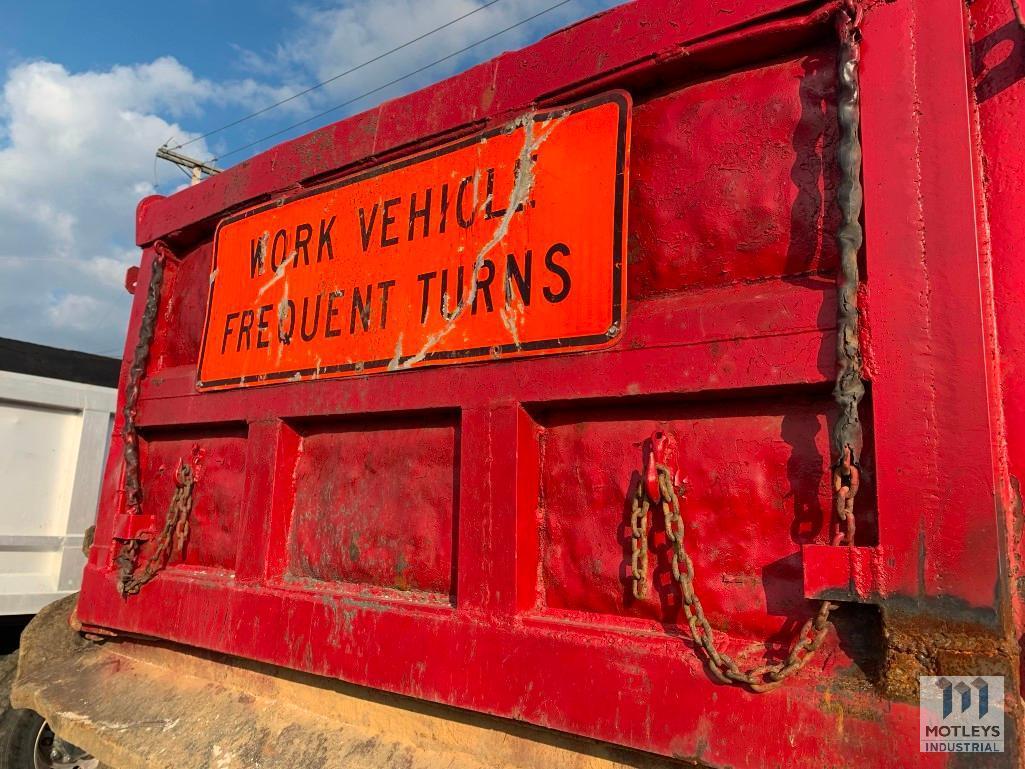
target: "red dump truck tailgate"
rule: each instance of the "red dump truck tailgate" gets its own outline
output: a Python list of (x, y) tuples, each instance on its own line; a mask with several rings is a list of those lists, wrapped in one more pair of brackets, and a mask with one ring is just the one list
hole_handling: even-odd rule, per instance
[[(1001, 605), (1004, 521), (993, 508), (997, 479), (977, 241), (975, 177), (961, 4), (928, 0), (870, 3), (860, 23), (862, 114), (838, 115), (839, 15), (856, 13), (835, 4), (781, 0), (640, 1), (610, 11), (425, 89), (286, 143), (168, 198), (147, 198), (138, 209), (138, 242), (143, 250), (122, 379), (121, 404), (78, 612), (85, 626), (173, 640), (718, 767), (879, 765), (947, 765), (948, 754), (919, 752), (918, 676), (949, 671), (949, 659), (969, 659), (1010, 681)], [(852, 542), (835, 516), (833, 479), (840, 204), (851, 167), (865, 182), (860, 288), (864, 434)], [(782, 664), (825, 598), (836, 604), (799, 669), (771, 688), (720, 681), (709, 655), (728, 655), (741, 670)], [(657, 463), (677, 491), (692, 585), (673, 574), (687, 566), (666, 528)], [(709, 628), (689, 628), (684, 592), (697, 593)], [(852, 129), (864, 146), (863, 168), (839, 151)], [(640, 504), (648, 504), (649, 529), (634, 537)]]

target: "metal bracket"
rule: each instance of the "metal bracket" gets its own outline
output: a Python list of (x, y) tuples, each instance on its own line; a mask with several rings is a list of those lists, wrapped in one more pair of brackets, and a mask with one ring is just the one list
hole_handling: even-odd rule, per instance
[(155, 537), (163, 525), (163, 521), (158, 516), (149, 514), (122, 512), (115, 516), (113, 528), (113, 539), (120, 540), (149, 540)]
[(886, 593), (883, 550), (878, 547), (857, 547), (816, 544), (807, 544), (802, 547), (804, 594), (806, 598), (812, 599), (862, 603), (874, 603)]

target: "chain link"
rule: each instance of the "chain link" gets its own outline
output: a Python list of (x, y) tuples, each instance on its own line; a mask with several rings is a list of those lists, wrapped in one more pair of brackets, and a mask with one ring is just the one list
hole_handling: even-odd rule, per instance
[(841, 458), (838, 466), (834, 468), (833, 478), (834, 508), (839, 525), (831, 543), (835, 546), (844, 544), (853, 545), (856, 526), (854, 512), (854, 499), (858, 491), (860, 483), (860, 470), (853, 462), (853, 456), (850, 447), (843, 447)]
[[(139, 439), (136, 421), (141, 382), (146, 369), (158, 314), (166, 259), (170, 251), (162, 242), (155, 245), (145, 304), (139, 326), (139, 332), (125, 387), (122, 430), (124, 471), (125, 512), (130, 515), (140, 513), (143, 500), (139, 462)], [(176, 487), (167, 514), (164, 530), (153, 553), (147, 560), (147, 564), (137, 574), (135, 565), (142, 542), (138, 539), (122, 540), (114, 564), (118, 572), (118, 589), (122, 596), (134, 594), (164, 566), (170, 556), (170, 531), (175, 533), (176, 547), (179, 553), (188, 535), (188, 517), (192, 504), (192, 489), (194, 482), (191, 467), (184, 461), (176, 473)], [(169, 542), (163, 542), (166, 534)]]
[(632, 578), (632, 593), (635, 599), (643, 599), (647, 594), (648, 552), (647, 548), (648, 532), (648, 515), (650, 504), (645, 493), (644, 482), (640, 480), (637, 487), (637, 493), (633, 503), (631, 520), (632, 538), (632, 556), (631, 560)]
[(137, 340), (125, 387), (122, 435), (123, 440), (125, 508), (129, 514), (137, 513), (141, 510), (142, 493), (139, 466), (138, 432), (136, 425), (136, 419), (141, 383), (147, 364), (158, 313), (164, 274), (166, 251), (158, 245), (151, 265), (151, 274)]

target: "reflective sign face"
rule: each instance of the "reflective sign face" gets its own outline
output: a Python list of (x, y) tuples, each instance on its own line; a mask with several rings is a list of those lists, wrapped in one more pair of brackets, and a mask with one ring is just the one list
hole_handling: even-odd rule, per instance
[(510, 124), (230, 218), (221, 223), (216, 236), (198, 388), (214, 389), (401, 370), (416, 367), (600, 348), (613, 342), (619, 334), (625, 307), (625, 199), (630, 105), (626, 94), (612, 93), (564, 109), (529, 114)]

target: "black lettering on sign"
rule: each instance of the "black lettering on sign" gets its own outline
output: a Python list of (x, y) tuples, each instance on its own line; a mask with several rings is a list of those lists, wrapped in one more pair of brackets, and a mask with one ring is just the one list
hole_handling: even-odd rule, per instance
[(475, 216), (476, 210), (474, 201), (471, 201), (471, 205), (469, 213), (469, 218), (467, 218), (463, 211), (463, 205), (465, 193), (470, 183), (474, 181), (474, 176), (470, 175), (462, 179), (459, 185), (456, 197), (456, 218), (459, 225), (465, 229), (470, 227), (473, 223)]
[(246, 309), (242, 311), (240, 325), (239, 334), (237, 338), (236, 352), (240, 352), (242, 348), (242, 338), (245, 334), (246, 344), (247, 351), (252, 347), (251, 338), (251, 333), (255, 317), (255, 312), (251, 309)]
[(521, 270), (514, 254), (508, 254), (506, 261), (505, 290), (505, 298), (507, 305), (513, 301), (513, 292), (512, 285), (515, 280), (519, 294), (525, 307), (530, 305), (531, 291), (532, 253), (529, 249), (525, 252), (523, 270)]
[(394, 286), (396, 282), (395, 280), (388, 280), (377, 283), (382, 292), (380, 329), (386, 329), (388, 302), (389, 289)]
[(440, 219), (439, 234), (444, 234), (446, 229), (449, 204), (449, 187), (447, 182), (441, 186)]
[(494, 203), (494, 181), (495, 169), (489, 168), (486, 173), (486, 194), (485, 217), (487, 219), (497, 218), (502, 216), (506, 213), (506, 209), (496, 209), (493, 207)]
[(322, 256), (325, 249), (329, 260), (333, 260), (333, 254), (331, 236), (331, 230), (335, 222), (335, 216), (332, 216), (325, 226), (325, 220), (321, 219), (320, 226), (317, 259), (318, 264), (322, 261)]
[(368, 222), (363, 207), (359, 207), (359, 220), (360, 226), (362, 247), (364, 252), (368, 250), (378, 211), (379, 203), (375, 203), (371, 211), (370, 217)]
[(325, 324), (325, 338), (331, 338), (340, 336), (342, 332), (341, 329), (333, 328), (332, 323), (334, 317), (339, 314), (340, 309), (334, 306), (335, 299), (342, 299), (345, 293), (344, 289), (339, 289), (329, 293), (327, 305)]
[(366, 289), (365, 300), (360, 293), (359, 287), (354, 287), (352, 294), (352, 307), (350, 315), (350, 334), (355, 333), (356, 325), (356, 319), (358, 314), (364, 331), (369, 331), (371, 312), (371, 285), (367, 285)]
[(302, 314), (300, 326), (300, 334), (303, 340), (309, 342), (315, 337), (319, 324), (319, 320), (321, 304), (321, 295), (317, 294), (316, 298), (315, 307), (312, 322), (312, 328), (307, 332), (307, 323), (309, 316), (309, 297), (304, 297), (303, 300)]
[(543, 289), (543, 293), (547, 301), (554, 304), (563, 301), (569, 294), (571, 287), (571, 278), (567, 269), (555, 261), (556, 254), (566, 257), (570, 256), (570, 248), (562, 243), (556, 243), (549, 248), (545, 256), (545, 266), (550, 272), (559, 277), (561, 285), (558, 291), (553, 291), (547, 285)]
[(464, 267), (460, 265), (457, 272), (457, 284), (458, 282), (457, 295), (454, 302), (449, 292), (448, 281), (449, 270), (445, 269), (441, 271), (441, 283), (440, 310), (442, 317), (446, 320), (451, 320), (454, 316), (456, 309), (463, 301), (464, 288), (463, 284), (464, 278)]
[(273, 310), (273, 305), (268, 304), (260, 307), (257, 323), (257, 333), (256, 348), (263, 349), (269, 347), (269, 339), (265, 338), (265, 333), (269, 328), (269, 322), (266, 315)]
[(416, 206), (417, 200), (417, 192), (412, 192), (410, 200), (408, 231), (407, 240), (413, 240), (415, 225), (417, 219), (422, 217), (423, 221), (422, 232), (423, 237), (428, 237), (429, 231), (432, 189), (427, 188), (424, 194), (424, 201), (423, 208), (418, 209)]
[(495, 265), (493, 261), (489, 259), (484, 259), (482, 263), (482, 269), (486, 269), (487, 273), (486, 277), (482, 277), (478, 274), (477, 288), (471, 303), (471, 314), (477, 314), (478, 298), (483, 291), (484, 302), (487, 312), (493, 312), (493, 302), (491, 294), (491, 284), (495, 277)]
[(309, 255), (309, 243), (313, 235), (313, 229), (311, 225), (307, 223), (302, 223), (296, 226), (295, 239), (295, 255), (293, 259), (293, 266), (297, 266), (299, 253), (302, 252), (304, 266), (310, 264)]
[(250, 266), (251, 278), (255, 278), (258, 275), (263, 275), (265, 270), (264, 261), (266, 249), (267, 233), (264, 233), (259, 239), (251, 239), (251, 259)]
[[(278, 338), (282, 345), (290, 345), (293, 336), (296, 317), (296, 304), (290, 299), (285, 299), (279, 304), (278, 313)], [(287, 330), (285, 330), (286, 324), (285, 319), (287, 314), (288, 319)]]
[(236, 312), (229, 312), (226, 316), (224, 333), (222, 339), (221, 352), (222, 356), (225, 352), (228, 339), (232, 332), (232, 320), (239, 318), (240, 313)]
[(431, 280), (437, 276), (437, 272), (433, 271), (428, 273), (418, 274), (417, 279), (422, 285), (421, 318), (421, 323), (423, 326), (426, 322), (428, 311), (429, 288)]
[(276, 273), (281, 263), (283, 263), (287, 255), (287, 232), (283, 229), (279, 229), (274, 236), (271, 249), (271, 270)]
[(391, 213), (391, 209), (401, 202), (401, 197), (396, 197), (385, 201), (383, 208), (380, 244), (382, 248), (397, 244), (399, 240), (398, 236), (389, 237), (388, 232), (389, 227), (397, 221), (395, 215)]

